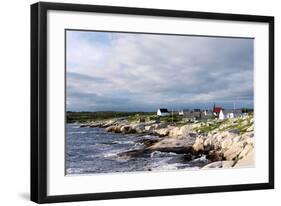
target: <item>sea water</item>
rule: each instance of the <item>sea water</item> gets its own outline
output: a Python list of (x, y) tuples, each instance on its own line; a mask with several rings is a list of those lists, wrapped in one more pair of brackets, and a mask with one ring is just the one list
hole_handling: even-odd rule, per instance
[(169, 152), (163, 152), (157, 151), (150, 153), (145, 153), (135, 157), (125, 156), (119, 156), (118, 154), (128, 151), (142, 149), (146, 146), (139, 142), (143, 139), (158, 139), (159, 137), (151, 135), (129, 134), (113, 133), (107, 132), (102, 128), (93, 127), (93, 128), (82, 127), (78, 124), (66, 124), (66, 157), (65, 166), (67, 175), (76, 174), (112, 173), (119, 172), (153, 171), (154, 170), (161, 171), (198, 168), (202, 164), (206, 164), (206, 159), (203, 157), (189, 161), (184, 161), (184, 154), (177, 154)]

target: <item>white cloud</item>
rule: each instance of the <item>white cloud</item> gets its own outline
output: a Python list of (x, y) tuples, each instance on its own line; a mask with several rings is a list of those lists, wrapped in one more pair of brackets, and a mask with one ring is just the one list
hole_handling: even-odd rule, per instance
[[(90, 109), (94, 110), (102, 107), (103, 103), (100, 99), (110, 98), (111, 104), (115, 109), (135, 106), (140, 108), (155, 107), (162, 105), (170, 106), (177, 105), (185, 105), (199, 103), (213, 103), (214, 101), (227, 102), (235, 100), (247, 102), (251, 104), (253, 97), (253, 40), (249, 39), (182, 36), (152, 35), (117, 33), (106, 33), (88, 32), (86, 37), (80, 32), (76, 34), (71, 33), (68, 38), (67, 51), (67, 72), (81, 74), (68, 79), (67, 85), (70, 91), (75, 91), (75, 95), (69, 92), (68, 99), (74, 99), (85, 94), (96, 97), (84, 99), (91, 99), (93, 107), (88, 107), (86, 102), (83, 106), (85, 110)], [(71, 101), (69, 108), (81, 108), (82, 103)], [(125, 98), (126, 102), (118, 101)]]

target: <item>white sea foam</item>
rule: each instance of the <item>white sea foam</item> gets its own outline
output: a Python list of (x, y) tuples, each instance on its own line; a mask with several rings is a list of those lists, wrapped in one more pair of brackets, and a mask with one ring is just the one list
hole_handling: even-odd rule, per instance
[(75, 132), (68, 132), (68, 134), (85, 134), (90, 132), (84, 131), (77, 131)]
[(84, 169), (78, 168), (67, 168), (66, 170), (66, 174), (79, 174), (83, 173)]
[(156, 157), (168, 157), (175, 156), (178, 154), (170, 152), (165, 152), (155, 151), (151, 153), (150, 156), (151, 158)]
[(192, 163), (203, 162), (207, 163), (208, 162), (208, 158), (207, 160), (206, 155), (203, 155), (199, 158), (197, 158), (191, 161)]
[(103, 155), (105, 158), (109, 158), (116, 157), (118, 153), (114, 152), (110, 152), (106, 153)]
[(108, 158), (117, 158), (119, 153), (124, 152), (124, 150), (119, 150), (121, 149), (117, 150), (113, 150), (109, 152), (103, 153), (103, 157)]
[(135, 142), (133, 141), (114, 141), (111, 143), (118, 144), (135, 144)]

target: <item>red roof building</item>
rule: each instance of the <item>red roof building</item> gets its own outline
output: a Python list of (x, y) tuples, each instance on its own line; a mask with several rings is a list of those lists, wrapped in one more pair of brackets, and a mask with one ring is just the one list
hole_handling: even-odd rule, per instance
[(213, 112), (217, 114), (219, 114), (222, 109), (222, 107), (214, 107), (214, 108)]

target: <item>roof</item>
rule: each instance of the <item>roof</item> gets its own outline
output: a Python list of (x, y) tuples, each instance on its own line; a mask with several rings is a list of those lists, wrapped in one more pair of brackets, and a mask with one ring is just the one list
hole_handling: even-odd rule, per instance
[(214, 111), (212, 112), (219, 113), (220, 113), (220, 112), (222, 109), (222, 107), (214, 107)]
[(165, 108), (161, 108), (159, 109), (161, 113), (169, 113), (168, 109)]

